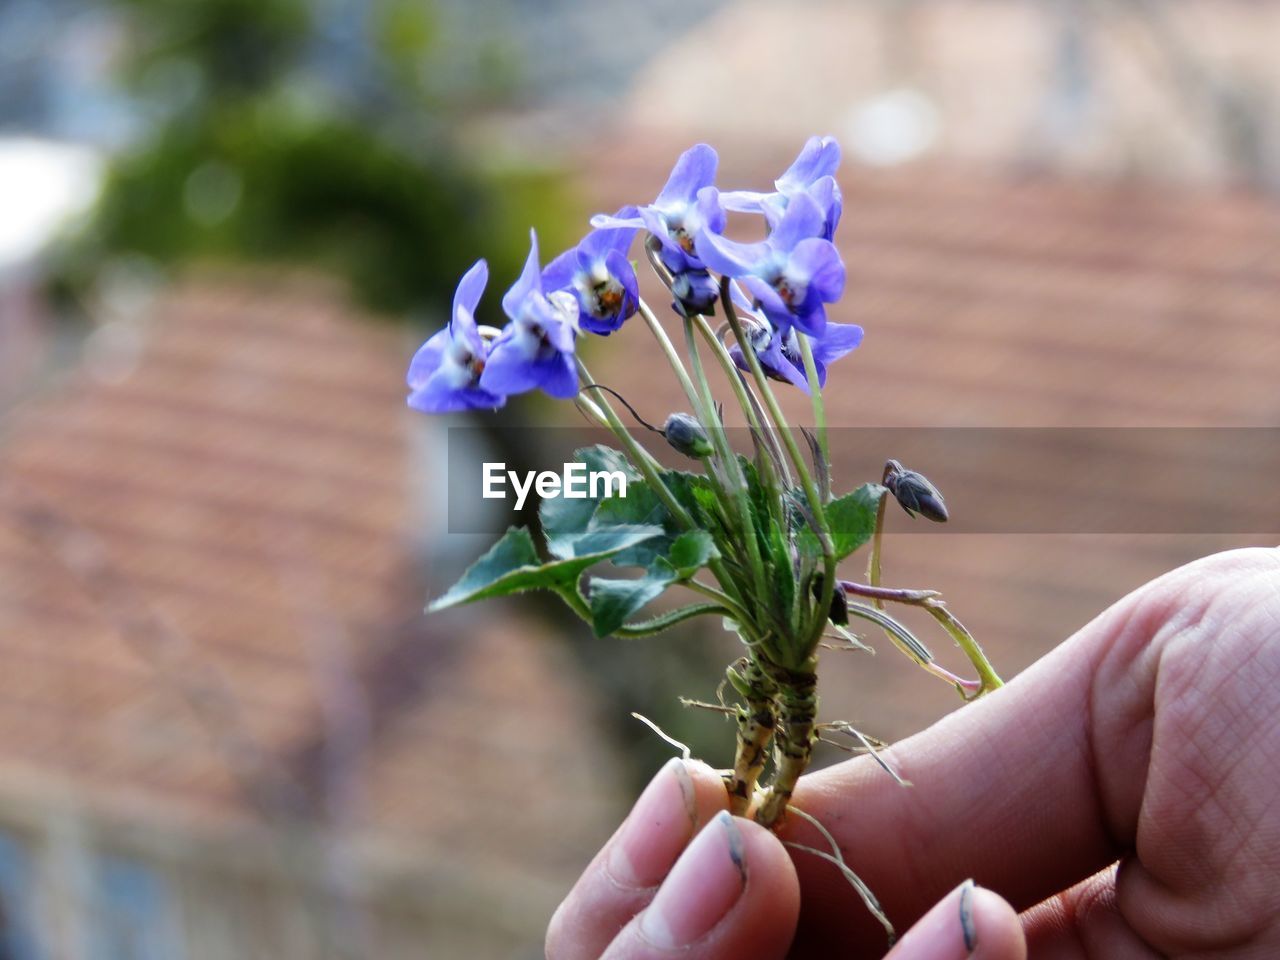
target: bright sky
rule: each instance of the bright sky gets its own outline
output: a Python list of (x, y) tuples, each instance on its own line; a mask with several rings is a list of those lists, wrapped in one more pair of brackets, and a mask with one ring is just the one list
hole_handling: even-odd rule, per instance
[(100, 155), (89, 148), (27, 137), (0, 137), (0, 269), (16, 265), (32, 257), (54, 236), (58, 228), (70, 218), (86, 212), (99, 192), (104, 165)]

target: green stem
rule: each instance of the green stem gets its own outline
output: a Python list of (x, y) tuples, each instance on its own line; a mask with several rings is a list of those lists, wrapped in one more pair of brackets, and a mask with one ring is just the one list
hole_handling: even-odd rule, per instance
[[(724, 373), (749, 423), (771, 445), (771, 453), (783, 470), (787, 468), (786, 459), (778, 446), (774, 430), (765, 418), (763, 410), (722, 342), (711, 329), (705, 317), (700, 315), (693, 318), (695, 325), (712, 350)], [(783, 479), (789, 487), (792, 479), (788, 472)]]
[(767, 596), (767, 584), (750, 504), (746, 479), (720, 420), (714, 411), (714, 397), (701, 360), (693, 330), (693, 320), (686, 318), (684, 324), (687, 350), (695, 378), (702, 393), (702, 401), (714, 421), (712, 438), (726, 471), (737, 513), (739, 529), (747, 550), (747, 561), (759, 597)]
[(639, 312), (662, 349), (683, 390), (697, 413), (699, 406), (699, 396), (672, 342), (656, 317), (642, 298), (638, 303)]
[[(881, 495), (878, 506), (868, 565), (867, 577), (870, 585), (874, 588), (880, 587), (881, 578), (882, 535), (885, 524), (886, 506), (889, 496), (888, 491), (884, 490)], [(883, 610), (884, 606), (883, 598), (873, 598), (873, 605), (878, 609)]]
[(628, 639), (646, 637), (663, 631), (681, 622), (703, 615), (715, 615), (730, 616), (730, 612), (716, 603), (703, 603), (683, 607), (645, 620), (623, 625), (615, 632), (615, 636)]
[[(634, 438), (613, 410), (604, 391), (594, 387), (588, 387), (593, 390), (599, 402), (599, 408), (608, 426), (626, 449), (628, 454), (655, 493), (683, 529), (694, 529), (693, 520), (671, 493), (655, 468), (656, 460)], [(594, 384), (594, 379), (581, 359), (576, 358), (580, 375), (587, 384)]]
[(817, 533), (823, 554), (824, 575), (816, 612), (804, 649), (796, 652), (804, 661), (820, 641), (829, 618), (836, 582), (836, 559), (824, 508), (816, 485), (756, 355), (743, 331), (742, 325), (730, 298), (730, 279), (724, 276), (721, 280), (721, 304), (770, 414), (781, 435), (806, 495), (809, 507), (818, 527)]
[[(679, 623), (698, 616), (715, 614), (732, 615), (718, 603), (702, 603), (679, 608), (653, 617), (649, 619), (620, 626), (612, 635), (622, 638), (639, 638), (653, 635)], [(572, 611), (588, 624), (592, 623), (592, 616), (588, 603), (579, 590), (575, 588), (566, 588), (555, 591)]]
[(829, 462), (830, 455), (824, 402), (812, 350), (811, 339), (807, 334), (799, 333), (797, 337), (800, 347), (804, 367), (812, 401), (815, 426), (820, 447), (824, 458)]
[(982, 685), (976, 696), (998, 688), (1005, 684), (997, 674), (974, 637), (963, 625), (940, 601), (932, 600), (923, 605), (948, 633), (965, 654), (977, 671)]
[[(688, 513), (676, 499), (658, 473), (662, 466), (633, 437), (613, 410), (605, 393), (597, 387), (586, 387), (592, 390), (600, 401), (598, 411), (608, 427), (623, 444), (632, 460), (656, 495), (682, 528), (686, 530), (694, 529), (695, 525)], [(733, 582), (721, 561), (717, 559), (709, 562), (707, 566), (723, 587), (733, 593)], [(594, 380), (582, 359), (575, 357), (580, 375), (585, 384), (595, 384)], [(741, 627), (752, 634), (756, 633), (750, 621), (744, 621)]]
[(691, 579), (682, 581), (682, 585), (692, 591), (712, 599), (718, 604), (726, 609), (728, 614), (746, 629), (750, 623), (749, 615), (737, 601), (721, 590), (708, 584)]
[[(966, 701), (1001, 686), (1003, 682), (997, 674), (975, 639), (957, 618), (945, 607), (937, 591), (893, 589), (840, 581), (847, 593), (867, 597), (880, 606), (876, 609), (853, 603), (848, 604), (849, 613), (875, 622), (882, 627), (891, 640), (920, 665), (956, 686)], [(966, 681), (936, 665), (930, 652), (908, 631), (882, 610), (884, 600), (924, 608), (939, 622), (966, 655), (979, 674), (979, 681)]]

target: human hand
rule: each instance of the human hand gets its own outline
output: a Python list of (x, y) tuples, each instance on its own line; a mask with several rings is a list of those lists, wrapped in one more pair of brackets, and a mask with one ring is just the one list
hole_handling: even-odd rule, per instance
[[(889, 955), (894, 960), (1175, 957), (1232, 960), (1280, 955), (1280, 549), (1248, 549), (1210, 557), (1174, 571), (1123, 599), (1011, 683), (884, 753), (913, 787), (900, 787), (865, 756), (804, 777), (792, 802), (824, 824), (897, 925), (915, 923)], [(673, 761), (651, 782), (625, 823), (595, 858), (553, 918), (547, 937), (548, 960), (652, 960), (675, 956), (697, 960), (879, 956), (884, 936), (835, 868), (802, 851), (789, 854), (779, 838), (750, 821), (728, 817), (722, 783), (706, 765)], [(814, 829), (790, 816), (780, 837), (822, 848)]]

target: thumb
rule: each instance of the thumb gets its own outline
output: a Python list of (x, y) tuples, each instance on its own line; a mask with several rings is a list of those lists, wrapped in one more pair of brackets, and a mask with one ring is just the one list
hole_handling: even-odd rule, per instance
[(976, 886), (969, 879), (942, 899), (915, 924), (884, 960), (1025, 960), (1027, 949), (1019, 917), (1010, 905), (996, 893)]
[(678, 955), (682, 960), (739, 960), (746, 956), (762, 960), (783, 960), (792, 940), (799, 913), (799, 883), (791, 860), (779, 839), (759, 824), (721, 812), (698, 834), (681, 855), (649, 905), (624, 927), (604, 953), (602, 960), (657, 960)]

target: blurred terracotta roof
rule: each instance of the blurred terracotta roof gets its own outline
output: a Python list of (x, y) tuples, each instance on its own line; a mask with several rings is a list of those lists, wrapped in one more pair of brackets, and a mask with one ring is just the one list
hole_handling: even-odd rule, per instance
[[(1135, 182), (1076, 182), (998, 171), (920, 166), (875, 172), (846, 166), (839, 175), (846, 202), (837, 240), (849, 272), (846, 295), (830, 316), (865, 327), (864, 345), (834, 367), (825, 396), (832, 426), (1276, 426), (1280, 415), (1280, 205), (1256, 194), (1163, 189)], [(1277, 543), (1277, 536), (1165, 535), (932, 534), (893, 509), (884, 575), (897, 586), (939, 588), (1007, 674), (1020, 670), (1133, 587), (1190, 559), (1233, 546)], [(954, 694), (885, 651), (877, 660), (830, 656), (824, 680), (824, 713), (859, 721), (872, 733), (894, 737), (913, 731), (954, 705)], [(591, 210), (609, 210), (656, 196), (678, 152), (689, 144), (658, 140), (617, 141), (583, 162)], [(618, 337), (636, 344), (646, 336), (640, 324), (592, 347), (595, 377), (634, 398), (651, 420), (686, 405), (654, 345), (619, 350)], [(722, 189), (766, 189), (794, 155), (797, 144), (719, 142)], [(833, 449), (834, 476), (841, 489), (878, 478), (853, 465), (863, 451)], [(811, 422), (807, 398), (782, 389), (792, 424)], [(919, 626), (945, 661), (957, 668), (956, 654), (924, 624)], [(647, 292), (660, 305), (669, 299), (654, 285)], [(848, 575), (861, 577), (861, 560), (852, 559)], [(1008, 489), (1019, 478), (991, 478)]]
[[(85, 369), (12, 415), (0, 459), (0, 761), (7, 793), (71, 790), (93, 807), (128, 820), (219, 828), (282, 818), (327, 821), (403, 862), (408, 872), (427, 875), (464, 854), (488, 878), (521, 871), (534, 896), (553, 901), (617, 813), (611, 765), (564, 654), (527, 625), (501, 615), (423, 618), (425, 583), (411, 540), (432, 535), (416, 528), (413, 463), (402, 383), (411, 344), (404, 335), (353, 314), (332, 291), (308, 282), (221, 280), (180, 286), (153, 306), (135, 371), (106, 383)], [(512, 819), (518, 785), (533, 782), (555, 769), (564, 790), (527, 792)], [(582, 829), (558, 831), (568, 817)]]

